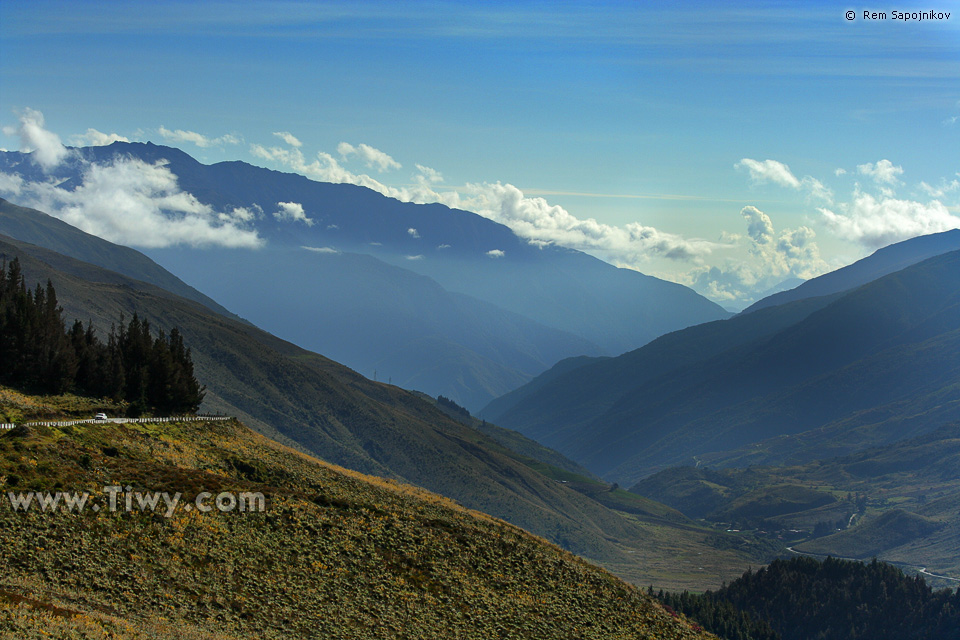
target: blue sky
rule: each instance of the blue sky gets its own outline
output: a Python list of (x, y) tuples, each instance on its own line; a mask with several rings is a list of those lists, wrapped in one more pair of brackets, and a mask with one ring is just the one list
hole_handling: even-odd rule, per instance
[[(415, 202), (437, 200), (482, 212), (532, 239), (575, 246), (618, 264), (692, 285), (725, 305), (740, 306), (785, 277), (808, 277), (852, 261), (891, 241), (960, 225), (960, 2), (904, 3), (898, 10), (951, 12), (950, 19), (896, 20), (891, 6), (819, 2), (697, 3), (592, 2), (586, 3), (339, 3), (335, 2), (197, 3), (24, 2), (3, 0), (0, 11), (0, 148), (36, 148), (33, 125), (74, 146), (98, 142), (97, 132), (180, 147), (205, 163), (236, 159), (334, 181), (358, 182)], [(864, 20), (863, 10), (886, 11), (887, 20)]]

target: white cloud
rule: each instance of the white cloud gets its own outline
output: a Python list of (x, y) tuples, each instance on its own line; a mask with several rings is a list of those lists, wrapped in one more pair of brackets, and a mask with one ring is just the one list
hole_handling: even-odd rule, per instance
[(818, 180), (809, 176), (805, 176), (801, 182), (802, 187), (806, 190), (810, 198), (828, 203), (832, 203), (833, 199), (833, 191)]
[(240, 144), (242, 141), (239, 136), (228, 134), (215, 138), (210, 138), (202, 134), (196, 132), (178, 129), (176, 130), (170, 130), (161, 125), (158, 130), (161, 136), (175, 142), (190, 142), (201, 148), (205, 148), (213, 146), (221, 146), (225, 144)]
[(842, 168), (838, 168), (834, 170), (834, 175), (838, 177), (844, 175), (848, 174), (847, 173), (846, 169)]
[(75, 135), (70, 138), (71, 144), (78, 146), (107, 146), (116, 142), (129, 142), (129, 138), (113, 133), (107, 134), (92, 128), (88, 128), (85, 134)]
[(428, 184), (434, 184), (442, 182), (443, 180), (442, 174), (438, 171), (426, 166), (419, 164), (415, 165), (419, 173), (415, 176), (415, 180), (424, 182)]
[(886, 159), (882, 159), (875, 164), (871, 163), (862, 164), (857, 166), (857, 170), (859, 174), (871, 177), (878, 185), (889, 185), (891, 186), (899, 184), (898, 176), (903, 174), (903, 169), (899, 166), (894, 166), (892, 162)]
[(873, 249), (916, 236), (940, 232), (960, 227), (960, 217), (955, 216), (937, 199), (926, 204), (884, 196), (878, 199), (871, 195), (856, 191), (852, 202), (840, 205), (837, 211), (824, 208), (818, 209), (824, 221), (831, 230), (841, 237)]
[(293, 202), (278, 202), (277, 205), (280, 208), (272, 214), (277, 220), (295, 222), (299, 221), (311, 226), (314, 224), (314, 220), (306, 216), (302, 204)]
[(341, 142), (337, 148), (338, 153), (345, 159), (352, 156), (356, 156), (363, 160), (368, 168), (376, 168), (379, 172), (383, 172), (393, 169), (399, 169), (402, 165), (396, 161), (390, 156), (382, 151), (362, 143), (355, 147), (347, 142)]
[(741, 214), (748, 223), (748, 234), (755, 243), (761, 245), (768, 245), (773, 240), (774, 232), (774, 228), (771, 220), (765, 213), (753, 206), (746, 206), (741, 210)]
[(25, 152), (32, 152), (32, 158), (46, 173), (55, 168), (64, 160), (70, 151), (63, 145), (59, 137), (54, 133), (44, 128), (44, 117), (42, 113), (26, 107), (20, 114), (18, 127), (4, 127), (3, 132), (9, 136), (18, 136), (20, 140), (20, 151)]
[[(80, 229), (110, 241), (126, 245), (155, 248), (181, 244), (194, 246), (257, 247), (263, 243), (255, 231), (244, 228), (244, 223), (253, 213), (245, 209), (235, 209), (227, 213), (219, 213), (179, 188), (176, 177), (162, 161), (153, 164), (130, 158), (119, 158), (108, 164), (88, 164), (84, 167), (82, 184), (71, 191), (50, 182), (21, 183), (19, 197), (20, 203), (49, 213)], [(0, 181), (1, 186), (10, 181)]]
[[(740, 212), (747, 225), (747, 230), (750, 240), (749, 259), (728, 259), (718, 265), (696, 267), (680, 278), (681, 283), (688, 285), (707, 297), (717, 302), (745, 306), (759, 298), (761, 294), (788, 278), (808, 279), (826, 272), (829, 268), (820, 255), (813, 230), (805, 226), (794, 229), (785, 229), (777, 235), (771, 218), (754, 206), (746, 206)], [(736, 234), (725, 234), (724, 238), (732, 242), (737, 239)]]
[(738, 169), (743, 168), (747, 169), (753, 182), (758, 183), (770, 182), (794, 189), (806, 191), (809, 197), (830, 203), (833, 195), (831, 190), (818, 180), (810, 176), (806, 176), (801, 180), (794, 175), (786, 164), (770, 159), (759, 161), (748, 158), (744, 158), (734, 165)]
[(330, 247), (320, 247), (302, 246), (301, 248), (312, 252), (324, 254), (338, 254), (342, 252), (334, 248)]
[(499, 249), (494, 249), (486, 252), (486, 255), (492, 258), (501, 258), (505, 256), (505, 252)]
[(797, 189), (801, 186), (800, 180), (795, 177), (787, 165), (777, 161), (769, 159), (763, 161), (759, 161), (748, 158), (744, 158), (734, 166), (737, 168), (744, 167), (749, 171), (752, 180), (759, 183), (770, 182)]
[(25, 183), (21, 176), (14, 174), (9, 174), (0, 172), (0, 194), (3, 194), (7, 197), (16, 197), (20, 195), (24, 188)]
[(407, 232), (411, 237), (416, 239), (420, 238), (420, 235), (416, 228), (408, 228)]
[(941, 198), (955, 191), (960, 190), (960, 181), (955, 179), (948, 183), (945, 179), (941, 179), (939, 186), (934, 187), (925, 182), (921, 181), (919, 185), (922, 190), (930, 196), (934, 198)]
[(258, 205), (254, 204), (251, 208), (243, 207), (234, 208), (229, 212), (218, 214), (217, 218), (224, 222), (248, 223), (258, 218), (262, 217), (263, 211)]
[(520, 237), (582, 250), (600, 252), (617, 261), (634, 264), (652, 256), (664, 257), (677, 260), (696, 260), (711, 252), (716, 244), (698, 239), (689, 240), (637, 223), (630, 223), (622, 227), (608, 225), (591, 218), (584, 220), (577, 218), (558, 205), (551, 205), (541, 197), (527, 197), (514, 185), (497, 183), (468, 184), (465, 190), (468, 196), (458, 200), (457, 205), (506, 225)]
[(292, 134), (288, 132), (274, 132), (273, 135), (278, 137), (291, 146), (298, 147), (302, 147), (302, 142)]
[(408, 260), (415, 261), (421, 260), (425, 257), (421, 254), (417, 254), (419, 255), (407, 255), (404, 257)]
[(527, 197), (514, 185), (498, 183), (470, 183), (458, 190), (438, 191), (432, 187), (435, 182), (443, 180), (438, 171), (417, 164), (420, 173), (412, 186), (401, 188), (387, 186), (366, 174), (353, 174), (328, 153), (318, 151), (317, 158), (309, 163), (299, 148), (265, 147), (255, 144), (250, 149), (253, 155), (272, 162), (276, 162), (308, 177), (321, 181), (359, 185), (404, 202), (425, 203), (440, 203), (453, 208), (470, 211), (506, 225), (520, 237), (543, 244), (555, 244), (600, 254), (607, 259), (634, 265), (653, 257), (662, 257), (683, 261), (700, 260), (720, 245), (701, 239), (688, 239), (634, 222), (621, 227), (600, 223), (591, 218), (584, 220), (577, 218), (558, 205), (551, 205), (541, 197)]
[(451, 245), (449, 244), (441, 244), (437, 246), (437, 249), (441, 249), (440, 250), (444, 249), (451, 248)]

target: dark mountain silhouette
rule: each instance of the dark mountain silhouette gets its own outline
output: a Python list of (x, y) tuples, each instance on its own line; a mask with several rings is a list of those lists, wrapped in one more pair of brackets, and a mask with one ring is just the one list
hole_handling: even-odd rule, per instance
[(704, 462), (736, 465), (808, 460), (919, 435), (960, 416), (956, 390), (960, 367), (960, 252), (952, 252), (924, 261), (849, 292), (798, 301), (667, 335), (632, 353), (580, 367), (561, 375), (512, 407), (490, 417), (568, 455), (606, 478), (631, 481), (670, 465)]

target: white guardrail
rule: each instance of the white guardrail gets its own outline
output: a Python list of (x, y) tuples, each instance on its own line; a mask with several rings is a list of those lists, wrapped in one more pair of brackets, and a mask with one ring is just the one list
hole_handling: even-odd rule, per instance
[[(123, 418), (93, 419), (86, 419), (63, 421), (33, 421), (21, 423), (26, 426), (69, 426), (88, 423), (97, 424), (114, 423), (118, 424), (133, 423), (142, 423), (147, 424), (172, 422), (205, 421), (232, 420), (233, 416), (206, 416), (198, 415), (196, 416), (180, 416), (160, 418)], [(8, 423), (0, 423), (0, 430), (6, 430), (15, 428), (18, 424)]]

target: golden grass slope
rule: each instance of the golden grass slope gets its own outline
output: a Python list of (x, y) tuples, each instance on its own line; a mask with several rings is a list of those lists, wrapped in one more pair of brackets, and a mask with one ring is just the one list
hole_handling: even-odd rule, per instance
[[(0, 513), (0, 628), (1, 637), (156, 638), (710, 638), (687, 621), (668, 614), (636, 588), (518, 528), (422, 490), (333, 467), (271, 441), (236, 422), (189, 422), (158, 425), (88, 424), (0, 435), (0, 478), (4, 482)], [(177, 511), (170, 519), (157, 512), (14, 511), (6, 494), (12, 491), (90, 491), (99, 499), (105, 485), (131, 486), (134, 491), (180, 492), (190, 499), (201, 491), (262, 492), (268, 500), (264, 513)], [(6, 396), (24, 405), (40, 401)]]

